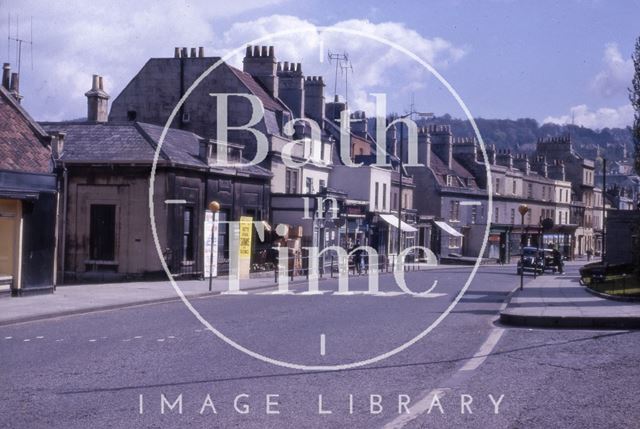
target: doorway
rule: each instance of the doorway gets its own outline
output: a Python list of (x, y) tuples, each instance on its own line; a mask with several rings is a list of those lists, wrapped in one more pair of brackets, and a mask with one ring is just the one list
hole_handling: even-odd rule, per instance
[(21, 202), (18, 200), (4, 200), (0, 199), (0, 237), (3, 237), (0, 241), (0, 285), (5, 287), (13, 285), (15, 288), (19, 283), (19, 271), (20, 257), (19, 252), (20, 248), (19, 243), (20, 234)]

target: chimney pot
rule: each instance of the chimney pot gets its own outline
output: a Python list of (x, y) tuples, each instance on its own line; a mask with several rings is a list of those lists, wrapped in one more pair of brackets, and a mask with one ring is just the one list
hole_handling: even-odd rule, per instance
[(274, 46), (269, 46), (269, 51), (268, 53), (269, 57), (273, 57), (275, 56), (274, 53)]
[(174, 50), (174, 58), (180, 58), (180, 49), (179, 47), (175, 47)]
[(261, 46), (261, 52), (262, 50), (261, 55), (263, 57), (267, 57), (268, 55), (267, 46)]
[(188, 51), (186, 47), (182, 47), (181, 52), (181, 57), (184, 58), (188, 58)]
[(256, 46), (253, 47), (253, 56), (256, 57), (260, 57), (260, 47), (256, 45)]
[(198, 57), (203, 58), (205, 56), (204, 53), (204, 48), (202, 47), (198, 47)]
[(197, 54), (196, 52), (196, 48), (192, 46), (190, 56), (192, 58), (196, 58)]
[(101, 90), (103, 90), (103, 78), (102, 76), (98, 76), (98, 82), (100, 91)]
[(251, 45), (247, 45), (245, 55), (245, 57), (251, 57), (252, 55), (252, 49)]

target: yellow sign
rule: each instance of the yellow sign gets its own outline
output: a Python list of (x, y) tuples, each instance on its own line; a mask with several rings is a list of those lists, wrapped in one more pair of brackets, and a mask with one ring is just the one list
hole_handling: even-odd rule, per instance
[(252, 235), (253, 223), (253, 218), (248, 216), (240, 216), (239, 247), (239, 256), (242, 258), (250, 258), (251, 254)]

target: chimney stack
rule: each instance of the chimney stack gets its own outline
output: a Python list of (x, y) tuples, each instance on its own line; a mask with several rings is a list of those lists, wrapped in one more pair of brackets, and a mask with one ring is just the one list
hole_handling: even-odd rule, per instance
[(64, 149), (64, 140), (67, 133), (56, 131), (52, 131), (49, 135), (51, 139), (51, 146), (52, 154), (53, 158), (57, 160), (62, 156)]
[(11, 72), (10, 92), (19, 104), (21, 100), (23, 98), (20, 94), (19, 89), (19, 75), (17, 72), (13, 72), (12, 74)]
[(305, 112), (307, 116), (315, 121), (322, 130), (324, 126), (325, 110), (324, 84), (322, 76), (309, 76), (305, 78), (304, 87), (304, 93), (305, 103), (304, 101)]
[(432, 125), (427, 127), (431, 138), (431, 145), (433, 153), (439, 157), (450, 170), (452, 168), (453, 148), (452, 135), (450, 125)]
[(420, 127), (418, 130), (418, 138), (417, 142), (418, 146), (418, 163), (423, 164), (426, 168), (430, 168), (431, 158), (431, 145), (430, 136), (427, 127)]
[(108, 116), (108, 103), (109, 95), (104, 90), (102, 76), (97, 75), (93, 75), (92, 87), (89, 91), (85, 93), (88, 105), (87, 118), (88, 121), (99, 122), (107, 122)]
[(10, 69), (11, 71), (10, 63), (4, 63), (3, 66), (2, 82), (2, 86), (8, 91), (10, 90), (10, 82), (11, 74)]
[(245, 57), (243, 61), (243, 71), (250, 74), (255, 79), (276, 99), (279, 95), (279, 88), (276, 59), (273, 46), (254, 46), (252, 51), (251, 46), (247, 46)]
[(291, 110), (295, 118), (305, 118), (305, 89), (304, 76), (302, 75), (300, 63), (297, 68), (294, 63), (289, 64), (285, 60), (284, 67), (280, 67), (280, 63), (278, 63), (277, 72), (278, 83), (279, 87), (278, 92), (280, 98)]

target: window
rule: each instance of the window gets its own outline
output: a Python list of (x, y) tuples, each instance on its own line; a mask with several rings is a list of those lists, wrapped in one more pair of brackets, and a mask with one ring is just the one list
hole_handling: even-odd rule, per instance
[(319, 190), (321, 191), (326, 188), (326, 181), (322, 179), (320, 179), (319, 182)]
[(546, 186), (543, 186), (542, 189), (542, 200), (545, 200), (546, 196)]
[(392, 196), (392, 210), (396, 210), (397, 209), (398, 195), (399, 194), (394, 193)]
[(387, 183), (383, 184), (382, 205), (383, 212), (385, 209), (386, 211), (386, 201)]
[(449, 175), (446, 175), (446, 185), (449, 186), (453, 186), (453, 176)]
[(473, 205), (475, 206), (471, 206), (471, 224), (475, 224), (477, 221), (477, 206)]
[(515, 222), (515, 210), (516, 209), (512, 208), (510, 214), (510, 220), (511, 224), (514, 224)]
[(403, 203), (405, 208), (410, 208), (408, 202), (408, 194), (405, 193), (403, 196), (403, 201), (404, 201)]
[(496, 178), (495, 183), (495, 192), (496, 194), (500, 194), (500, 179), (498, 178)]
[(449, 239), (448, 248), (456, 248), (460, 247), (460, 237), (451, 236), (450, 234)]
[[(532, 183), (528, 183), (527, 191), (527, 195), (529, 199), (533, 198), (533, 188)], [(544, 190), (544, 187), (543, 188)], [(543, 198), (544, 200), (544, 197)]]
[(379, 201), (379, 183), (377, 182), (375, 182), (375, 188), (374, 205), (374, 209), (376, 210), (378, 209)]
[(517, 185), (516, 180), (513, 180), (512, 185), (512, 194), (514, 194), (515, 195), (517, 191)]
[(530, 209), (527, 214), (527, 223), (530, 224), (532, 223), (532, 212)]
[(313, 178), (309, 177), (307, 177), (306, 180), (306, 192), (309, 193), (314, 193), (313, 182)]
[(450, 209), (449, 220), (452, 221), (459, 221), (459, 208), (460, 206), (459, 201), (450, 201)]
[(497, 223), (499, 222), (499, 209), (497, 206), (494, 210), (494, 222)]
[(294, 193), (292, 194), (298, 193), (298, 170), (286, 169), (285, 186), (285, 192), (289, 194)]
[(131, 110), (127, 111), (127, 120), (130, 121), (136, 121), (137, 117), (137, 112), (134, 110)]
[(115, 260), (116, 209), (116, 205), (96, 204), (92, 204), (90, 208), (90, 260), (112, 261)]
[(182, 254), (183, 261), (194, 261), (194, 222), (193, 215), (194, 211), (192, 207), (185, 207), (183, 214), (183, 231)]

